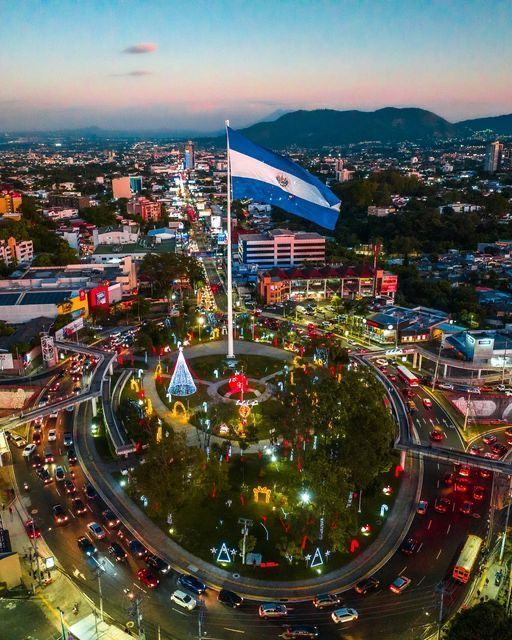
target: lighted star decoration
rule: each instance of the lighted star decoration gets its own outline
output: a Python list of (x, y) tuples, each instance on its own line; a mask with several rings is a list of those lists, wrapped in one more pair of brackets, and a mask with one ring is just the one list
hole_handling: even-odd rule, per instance
[(310, 561), (312, 556), (310, 555), (312, 554), (307, 554), (305, 557), (306, 562), (309, 562)]
[(210, 550), (213, 555), (215, 555), (217, 552), (217, 548), (213, 547)]
[(235, 548), (234, 548), (230, 550), (231, 556), (232, 554), (233, 558), (235, 558), (238, 552), (239, 551)]
[(325, 552), (325, 556), (328, 557), (330, 556), (332, 552), (330, 551), (332, 550), (326, 550)]

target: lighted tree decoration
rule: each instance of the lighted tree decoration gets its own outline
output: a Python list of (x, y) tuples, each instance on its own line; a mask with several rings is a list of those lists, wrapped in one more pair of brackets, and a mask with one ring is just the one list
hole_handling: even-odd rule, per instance
[(173, 396), (182, 397), (189, 396), (195, 393), (197, 389), (185, 359), (183, 352), (183, 348), (180, 345), (178, 358), (167, 390), (167, 394), (170, 400)]

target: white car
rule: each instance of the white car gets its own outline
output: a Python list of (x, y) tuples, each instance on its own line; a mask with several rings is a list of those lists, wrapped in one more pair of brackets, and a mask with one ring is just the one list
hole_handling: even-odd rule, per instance
[(188, 609), (186, 610), (192, 611), (197, 605), (197, 601), (193, 597), (181, 590), (175, 590), (171, 596), (171, 601), (183, 608)]
[(106, 536), (106, 532), (103, 528), (102, 526), (95, 522), (90, 522), (87, 526), (88, 531), (89, 531), (94, 538), (99, 539), (104, 539)]
[(28, 459), (34, 453), (36, 449), (36, 445), (34, 444), (29, 444), (27, 445), (26, 445), (23, 451), (23, 457)]
[(332, 612), (331, 617), (334, 623), (338, 624), (339, 623), (346, 623), (354, 621), (358, 619), (358, 613), (355, 609), (349, 608), (340, 608)]
[(57, 430), (55, 429), (50, 429), (48, 432), (48, 442), (56, 441), (57, 439)]
[(388, 361), (386, 359), (378, 358), (380, 359), (376, 359), (376, 361), (375, 361), (378, 366), (386, 366), (388, 365)]

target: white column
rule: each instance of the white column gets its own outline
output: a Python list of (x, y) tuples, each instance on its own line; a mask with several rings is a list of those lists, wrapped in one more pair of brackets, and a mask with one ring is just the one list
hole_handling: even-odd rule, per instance
[(229, 120), (226, 120), (227, 152), (227, 296), (228, 342), (227, 359), (234, 359), (233, 317), (232, 264), (232, 241), (231, 218), (231, 172), (229, 152), (229, 136), (227, 128), (229, 127)]
[(98, 398), (94, 397), (92, 399), (92, 411), (93, 417), (96, 417), (98, 412), (97, 409), (97, 399)]

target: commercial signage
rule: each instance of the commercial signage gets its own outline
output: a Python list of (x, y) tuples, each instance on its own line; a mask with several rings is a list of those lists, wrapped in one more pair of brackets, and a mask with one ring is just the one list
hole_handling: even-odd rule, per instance
[(55, 334), (55, 338), (59, 341), (68, 338), (78, 331), (84, 327), (84, 322), (83, 317), (79, 317), (66, 325), (59, 330)]
[(8, 353), (4, 353), (0, 354), (0, 370), (9, 369), (13, 369), (14, 365), (13, 364), (13, 359), (12, 354)]

